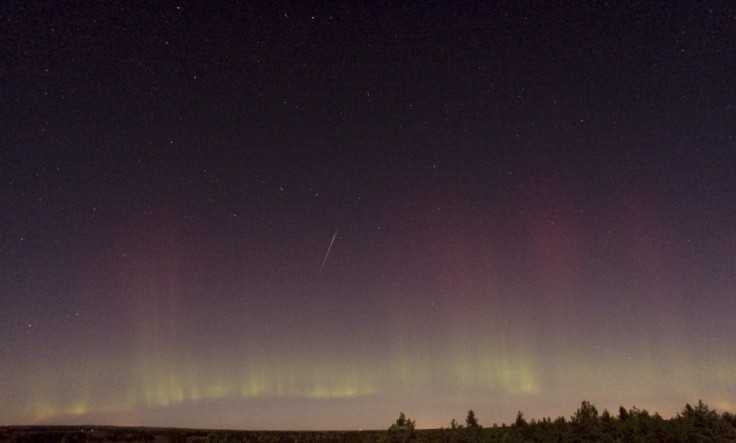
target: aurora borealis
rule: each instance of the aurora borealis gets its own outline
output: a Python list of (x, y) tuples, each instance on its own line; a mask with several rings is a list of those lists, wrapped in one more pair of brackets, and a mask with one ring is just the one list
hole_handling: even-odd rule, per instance
[(584, 399), (606, 409), (636, 406), (668, 417), (699, 398), (719, 411), (736, 411), (736, 8), (726, 2), (621, 5), (602, 2), (485, 4), (379, 2), (346, 6), (307, 4), (164, 2), (140, 7), (124, 2), (31, 2), (13, 2), (2, 10), (2, 104), (0, 108), (0, 227), (0, 424), (102, 424), (244, 429), (385, 429), (402, 410), (422, 428), (446, 426), (472, 408), (483, 426), (511, 422), (518, 410), (528, 418), (567, 415)]

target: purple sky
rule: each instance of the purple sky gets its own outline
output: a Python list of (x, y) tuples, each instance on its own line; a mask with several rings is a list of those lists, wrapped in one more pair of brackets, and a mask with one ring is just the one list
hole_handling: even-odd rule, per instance
[(1, 11), (0, 189), (0, 424), (102, 424), (254, 429), (386, 429), (402, 410), (422, 428), (447, 426), (473, 408), (482, 426), (512, 421), (519, 409), (529, 418), (568, 416), (586, 399), (602, 410), (636, 406), (669, 417), (699, 399), (719, 411), (736, 409), (736, 7), (725, 2), (638, 3), (634, 6), (602, 3), (472, 2), (458, 8), (447, 2), (379, 2), (372, 6), (275, 5), (157, 2), (140, 8), (124, 2), (30, 2), (13, 2)]

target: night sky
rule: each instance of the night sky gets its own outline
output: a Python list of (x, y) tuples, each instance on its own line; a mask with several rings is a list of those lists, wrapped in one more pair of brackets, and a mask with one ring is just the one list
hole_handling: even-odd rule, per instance
[(725, 2), (456, 2), (243, 3), (4, 1), (0, 49), (0, 424), (102, 424), (254, 429), (386, 429), (402, 411), (421, 428), (447, 426), (473, 408), (482, 426), (512, 422), (519, 409), (529, 418), (570, 416), (584, 399), (611, 411), (634, 406), (669, 417), (699, 399), (718, 411), (736, 411), (736, 4)]

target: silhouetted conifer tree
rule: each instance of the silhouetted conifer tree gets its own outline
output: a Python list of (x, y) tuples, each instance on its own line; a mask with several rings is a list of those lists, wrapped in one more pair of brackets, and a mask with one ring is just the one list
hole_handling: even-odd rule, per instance
[(580, 407), (571, 418), (571, 437), (572, 441), (588, 442), (593, 441), (598, 441), (601, 436), (599, 421), (598, 412), (594, 405), (587, 401), (583, 401)]
[(415, 438), (415, 421), (408, 419), (402, 411), (399, 417), (394, 424), (391, 425), (388, 431), (388, 437), (390, 442), (406, 442)]
[(466, 427), (469, 428), (478, 428), (482, 427), (480, 426), (473, 410), (472, 409), (468, 411), (466, 419)]
[(518, 411), (517, 414), (514, 424), (514, 426), (519, 427), (526, 425), (527, 423), (521, 411)]

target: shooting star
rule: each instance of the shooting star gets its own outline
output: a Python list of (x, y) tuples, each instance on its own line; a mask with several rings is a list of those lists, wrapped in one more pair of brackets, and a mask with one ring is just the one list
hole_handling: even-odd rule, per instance
[(337, 229), (333, 235), (333, 236), (328, 248), (325, 256), (322, 263), (319, 273), (320, 275), (322, 271), (329, 255), (331, 248), (332, 247), (335, 240), (337, 233)]

